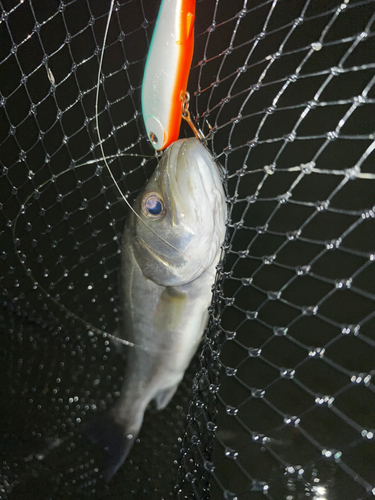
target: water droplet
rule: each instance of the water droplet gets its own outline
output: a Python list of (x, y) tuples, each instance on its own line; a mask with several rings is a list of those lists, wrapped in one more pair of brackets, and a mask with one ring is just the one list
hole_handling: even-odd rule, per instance
[(361, 436), (365, 438), (369, 439), (369, 440), (374, 438), (374, 433), (373, 431), (369, 431), (364, 429), (364, 430), (361, 431)]
[(375, 217), (375, 213), (374, 210), (365, 210), (361, 215), (362, 219), (370, 219)]
[(315, 166), (316, 165), (315, 162), (311, 161), (311, 162), (305, 164), (301, 164), (300, 167), (301, 172), (307, 175), (311, 174), (313, 171), (313, 169)]
[(304, 306), (302, 309), (302, 311), (303, 315), (308, 316), (316, 315), (318, 311), (318, 306)]
[(26, 152), (22, 150), (20, 150), (19, 155), (19, 161), (21, 161), (25, 160), (27, 155), (26, 156)]
[(345, 176), (349, 178), (351, 180), (353, 180), (357, 178), (361, 171), (360, 167), (356, 166), (356, 167), (346, 169), (345, 172)]
[(284, 422), (286, 425), (290, 425), (296, 427), (298, 426), (300, 422), (300, 418), (296, 416), (286, 415), (284, 418)]
[(331, 67), (330, 71), (333, 76), (336, 76), (343, 72), (342, 68), (338, 67)]
[(294, 131), (284, 136), (284, 140), (287, 142), (293, 142), (295, 140), (296, 136), (296, 131), (295, 133)]
[(308, 352), (309, 357), (323, 358), (321, 357), (323, 357), (325, 353), (325, 349), (320, 347), (310, 347), (309, 350), (309, 354)]
[(205, 460), (203, 465), (204, 465), (205, 470), (207, 470), (209, 472), (213, 472), (215, 469), (215, 467), (213, 463), (209, 461)]
[(293, 26), (297, 26), (296, 27), (301, 24), (302, 24), (304, 19), (303, 16), (299, 16), (301, 17), (297, 17), (294, 22), (293, 25)]
[(337, 139), (338, 137), (338, 133), (335, 131), (331, 131), (329, 132), (328, 132), (326, 136), (328, 140), (333, 141)]
[(352, 283), (352, 279), (350, 278), (351, 279), (335, 280), (335, 288), (343, 290), (348, 289), (351, 287)]
[(320, 51), (322, 49), (322, 45), (321, 42), (314, 42), (310, 44), (312, 45), (311, 46), (312, 50), (316, 51)]
[(196, 478), (196, 477), (193, 473), (189, 472), (185, 475), (185, 478), (188, 482), (193, 483), (195, 482)]
[(219, 387), (218, 385), (210, 384), (209, 387), (209, 391), (214, 394), (218, 393), (219, 391)]
[(231, 121), (237, 124), (238, 123), (239, 123), (242, 117), (242, 114), (239, 113), (237, 116), (238, 117), (231, 118)]
[(280, 291), (269, 291), (268, 290), (267, 295), (270, 301), (271, 300), (277, 300), (281, 298), (282, 292)]
[(251, 491), (255, 491), (260, 492), (267, 493), (269, 489), (269, 485), (265, 482), (256, 480), (252, 480), (251, 487)]
[(283, 194), (278, 196), (277, 199), (281, 205), (287, 202), (292, 195), (290, 192), (287, 192)]
[(227, 376), (235, 376), (237, 372), (237, 368), (226, 367), (225, 371)]
[(236, 332), (234, 331), (226, 331), (225, 334), (227, 340), (233, 340), (236, 336)]
[(274, 174), (276, 170), (276, 165), (274, 164), (270, 164), (272, 165), (265, 165), (263, 168), (266, 174), (271, 175), (273, 175)]
[(307, 265), (305, 266), (300, 266), (296, 267), (296, 274), (302, 276), (308, 274), (310, 272), (311, 266)]
[(336, 461), (340, 461), (342, 454), (342, 452), (337, 450), (335, 450), (323, 449), (321, 453), (325, 458), (332, 458)]
[(308, 108), (311, 109), (315, 108), (319, 103), (320, 102), (316, 99), (314, 99), (308, 102)]
[(329, 206), (330, 204), (329, 200), (324, 200), (326, 201), (319, 201), (314, 204), (314, 205), (318, 211), (322, 211), (326, 210)]
[(246, 258), (248, 255), (248, 250), (241, 250), (243, 251), (238, 251), (238, 256), (241, 258)]
[(259, 41), (265, 38), (266, 34), (264, 31), (260, 32), (255, 38), (255, 40)]
[(367, 386), (370, 384), (372, 376), (370, 374), (362, 373), (357, 373), (352, 375), (350, 379), (350, 380), (352, 383), (359, 384), (363, 383), (366, 387)]
[(261, 355), (262, 349), (260, 348), (250, 348), (252, 347), (248, 348), (248, 353), (249, 357), (259, 357)]
[(265, 226), (258, 226), (255, 228), (258, 234), (262, 234), (266, 233), (267, 229), (268, 229), (268, 225), (263, 225)]
[(263, 434), (255, 432), (252, 432), (252, 441), (258, 443), (264, 444), (270, 441), (270, 438), (267, 436)]
[(326, 248), (329, 250), (333, 250), (339, 247), (342, 241), (339, 237), (339, 239), (334, 239), (327, 242), (326, 243)]
[(200, 438), (199, 440), (198, 436), (194, 435), (192, 435), (191, 439), (191, 443), (192, 445), (196, 445), (200, 443)]
[(329, 458), (332, 456), (332, 452), (330, 450), (324, 449), (323, 449), (321, 453), (324, 457)]
[(226, 447), (225, 450), (225, 456), (228, 458), (235, 460), (238, 458), (238, 452), (233, 449), (229, 447)]
[(301, 230), (296, 230), (294, 231), (290, 231), (286, 233), (287, 238), (292, 241), (293, 240), (297, 239), (301, 234)]
[(246, 314), (246, 318), (249, 320), (253, 320), (257, 318), (258, 314), (258, 312), (256, 311), (247, 311)]
[(332, 406), (333, 403), (335, 399), (334, 397), (329, 395), (325, 395), (317, 394), (315, 399), (315, 403), (319, 405), (327, 405), (328, 407)]
[(251, 284), (253, 280), (253, 278), (243, 278), (242, 277), (241, 282), (243, 286), (247, 286), (251, 285)]
[(287, 327), (275, 327), (277, 326), (273, 327), (273, 332), (275, 336), (282, 336), (287, 335), (288, 329)]
[(265, 395), (265, 390), (261, 389), (252, 389), (251, 392), (252, 397), (256, 399), (262, 399)]
[(289, 379), (293, 379), (295, 375), (295, 371), (294, 369), (280, 368), (280, 375), (282, 378)]
[(215, 432), (217, 430), (217, 426), (214, 422), (210, 421), (208, 421), (206, 425), (207, 430), (210, 432)]
[(276, 108), (275, 106), (271, 106), (265, 109), (266, 114), (273, 114)]
[(276, 257), (276, 255), (272, 255), (270, 256), (263, 256), (262, 258), (262, 262), (266, 265), (271, 265), (275, 259)]
[(246, 201), (249, 203), (255, 203), (257, 200), (258, 196), (256, 195), (251, 195), (246, 197)]
[(228, 405), (226, 407), (226, 413), (231, 416), (236, 416), (238, 413), (238, 408)]
[(342, 328), (341, 333), (345, 335), (352, 335), (357, 336), (359, 332), (360, 328), (360, 325), (358, 324), (352, 324), (350, 325), (344, 325)]

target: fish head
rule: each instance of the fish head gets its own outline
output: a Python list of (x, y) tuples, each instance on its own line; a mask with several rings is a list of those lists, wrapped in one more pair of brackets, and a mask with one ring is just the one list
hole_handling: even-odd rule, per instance
[(138, 196), (133, 207), (137, 215), (130, 213), (128, 233), (131, 239), (135, 257), (145, 277), (160, 285), (175, 286), (186, 284), (197, 278), (217, 260), (224, 237), (226, 208), (225, 197), (218, 168), (208, 150), (195, 138), (175, 141), (166, 151), (142, 193)]

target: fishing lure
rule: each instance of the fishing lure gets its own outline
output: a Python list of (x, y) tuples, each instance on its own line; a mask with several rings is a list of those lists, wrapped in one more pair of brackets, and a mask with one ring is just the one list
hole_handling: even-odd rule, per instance
[(147, 59), (142, 86), (142, 110), (147, 134), (155, 150), (162, 150), (178, 139), (181, 120), (181, 106), (183, 97), (185, 93), (193, 54), (194, 38), (195, 0), (162, 0)]

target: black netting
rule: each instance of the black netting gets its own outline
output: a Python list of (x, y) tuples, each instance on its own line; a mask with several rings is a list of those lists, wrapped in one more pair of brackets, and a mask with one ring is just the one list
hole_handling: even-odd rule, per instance
[[(373, 378), (375, 366), (375, 207), (374, 203), (375, 95), (375, 1), (297, 0), (203, 0), (197, 2), (195, 51), (189, 83), (192, 116), (209, 139), (208, 146), (225, 169), (229, 216), (222, 263), (219, 267), (206, 337), (175, 398), (162, 413), (149, 407), (140, 435), (127, 461), (107, 486), (100, 477), (104, 457), (79, 434), (82, 424), (114, 403), (121, 387), (124, 360), (108, 336), (117, 330), (120, 316), (119, 281), (120, 241), (128, 210), (103, 163), (95, 117), (95, 102), (100, 54), (104, 51), (98, 110), (100, 135), (110, 167), (123, 192), (131, 202), (146, 182), (157, 163), (151, 146), (147, 142), (140, 109), (140, 94), (144, 65), (159, 4), (151, 0), (127, 0), (115, 2), (105, 47), (103, 41), (111, 2), (74, 0), (66, 1), (0, 1), (0, 213), (1, 301), (1, 449), (0, 497), (6, 499), (41, 498), (137, 498), (288, 499), (363, 499), (375, 496), (375, 402)], [(180, 136), (192, 134), (184, 124)]]

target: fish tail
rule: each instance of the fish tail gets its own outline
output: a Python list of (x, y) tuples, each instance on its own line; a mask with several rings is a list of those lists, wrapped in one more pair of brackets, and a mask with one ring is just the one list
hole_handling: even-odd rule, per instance
[(127, 433), (123, 426), (119, 425), (109, 416), (103, 416), (85, 425), (82, 434), (85, 438), (90, 440), (95, 445), (105, 452), (106, 458), (103, 471), (103, 476), (106, 481), (109, 481), (125, 461), (133, 445), (138, 433)]

